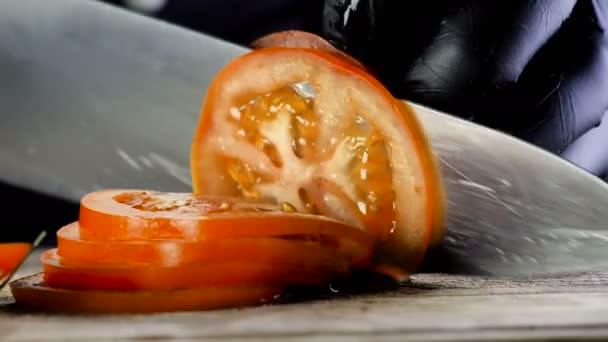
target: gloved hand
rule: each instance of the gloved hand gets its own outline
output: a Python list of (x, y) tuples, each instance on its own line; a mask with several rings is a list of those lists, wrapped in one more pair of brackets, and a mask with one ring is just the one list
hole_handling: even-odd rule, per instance
[(496, 0), (492, 1), (446, 0), (411, 1), (395, 0), (326, 0), (323, 13), (322, 35), (336, 46), (367, 64), (374, 71), (396, 96), (438, 109), (509, 133), (562, 156), (597, 175), (604, 176), (608, 173), (608, 115), (601, 126), (601, 121), (608, 108), (608, 37), (603, 31), (608, 28), (608, 0)]

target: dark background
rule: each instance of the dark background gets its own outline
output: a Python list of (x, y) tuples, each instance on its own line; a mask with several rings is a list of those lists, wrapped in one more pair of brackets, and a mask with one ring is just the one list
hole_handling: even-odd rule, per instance
[(32, 242), (42, 230), (46, 230), (48, 234), (43, 244), (48, 245), (56, 243), (55, 232), (62, 226), (77, 220), (78, 216), (78, 204), (70, 202), (4, 183), (0, 183), (0, 192), (4, 199), (2, 205), (3, 209), (1, 234), (0, 235), (0, 242), (8, 242), (17, 241)]

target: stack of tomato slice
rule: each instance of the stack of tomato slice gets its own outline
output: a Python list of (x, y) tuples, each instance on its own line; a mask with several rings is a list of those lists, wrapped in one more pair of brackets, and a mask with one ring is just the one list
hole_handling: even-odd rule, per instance
[(372, 240), (368, 234), (339, 221), (317, 215), (294, 213), (284, 207), (235, 198), (200, 196), (184, 193), (169, 193), (135, 190), (107, 190), (90, 193), (82, 198), (79, 220), (62, 228), (57, 232), (58, 246), (41, 254), (44, 273), (10, 283), (17, 302), (26, 306), (48, 310), (99, 312), (137, 312), (212, 309), (222, 307), (251, 305), (271, 301), (289, 286), (326, 286), (332, 278), (346, 275), (356, 268), (368, 264), (372, 249)]
[(442, 182), (430, 145), (414, 111), (395, 97), (357, 61), (331, 48), (330, 44), (311, 34), (291, 32), (272, 35), (255, 42), (258, 49), (237, 58), (222, 69), (209, 87), (191, 146), (192, 195), (131, 190), (93, 192), (82, 199), (79, 221), (59, 230), (59, 247), (42, 255), (44, 274), (16, 281), (11, 285), (17, 302), (44, 308), (95, 311), (155, 311), (199, 309), (251, 304), (270, 299), (291, 285), (326, 286), (333, 277), (349, 274), (354, 268), (369, 268), (401, 280), (416, 270), (428, 249), (442, 240), (445, 211)]

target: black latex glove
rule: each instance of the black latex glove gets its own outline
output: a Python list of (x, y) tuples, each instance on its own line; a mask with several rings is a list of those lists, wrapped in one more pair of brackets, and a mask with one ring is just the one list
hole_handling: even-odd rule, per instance
[(608, 171), (608, 120), (596, 129), (608, 107), (608, 42), (603, 30), (608, 29), (608, 0), (504, 0), (482, 1), (435, 0), (417, 1), (391, 0), (325, 0), (323, 35), (338, 47), (368, 64), (379, 76), (395, 95), (505, 131), (562, 156), (597, 175), (605, 175)]

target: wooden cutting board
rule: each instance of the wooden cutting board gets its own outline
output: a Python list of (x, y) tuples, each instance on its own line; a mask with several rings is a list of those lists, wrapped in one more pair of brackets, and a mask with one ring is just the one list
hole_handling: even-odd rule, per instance
[[(329, 341), (351, 339), (360, 341), (449, 340), (467, 341), (486, 340), (608, 339), (608, 274), (576, 274), (553, 278), (515, 280), (428, 273), (415, 275), (410, 282), (399, 287), (362, 293), (340, 293), (330, 296), (297, 297), (280, 304), (240, 309), (148, 315), (105, 315), (99, 316), (65, 315), (25, 312), (15, 306), (8, 286), (0, 292), (0, 340), (39, 340), (138, 339), (161, 339), (262, 340), (298, 340)], [(39, 253), (34, 253), (15, 276), (26, 276), (40, 271)]]

